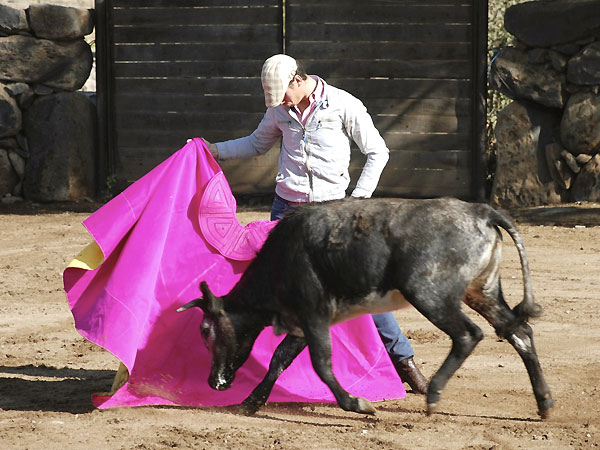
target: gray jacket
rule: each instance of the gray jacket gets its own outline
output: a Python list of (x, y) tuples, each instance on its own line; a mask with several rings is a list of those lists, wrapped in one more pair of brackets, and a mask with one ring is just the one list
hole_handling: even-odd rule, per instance
[(348, 170), (351, 156), (350, 145), (352, 140), (357, 144), (362, 153), (368, 156), (352, 197), (371, 197), (389, 157), (389, 150), (362, 102), (348, 93), (325, 83), (323, 99), (317, 106), (303, 127), (289, 108), (282, 105), (268, 109), (256, 130), (249, 136), (233, 140), (217, 143), (219, 159), (230, 159), (257, 156), (265, 153), (281, 138), (278, 174), (276, 178), (276, 194), (291, 202), (318, 202), (343, 198), (350, 181)]

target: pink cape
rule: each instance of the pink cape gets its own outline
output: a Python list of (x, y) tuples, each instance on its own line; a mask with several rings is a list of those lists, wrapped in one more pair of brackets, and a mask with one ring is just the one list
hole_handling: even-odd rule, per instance
[[(130, 376), (127, 382), (111, 396), (93, 396), (94, 403), (101, 408), (162, 404), (167, 405), (212, 406), (240, 404), (265, 375), (272, 353), (283, 337), (274, 335), (270, 326), (261, 333), (248, 360), (240, 369), (231, 388), (226, 391), (212, 391), (207, 382), (210, 366), (209, 356), (200, 336), (201, 310), (195, 308), (178, 314), (175, 309), (200, 295), (199, 282), (205, 279), (216, 295), (224, 295), (233, 287), (275, 223), (269, 221), (255, 222), (243, 227), (235, 217), (236, 203), (223, 174), (201, 139), (196, 138), (85, 220), (83, 224), (94, 238), (99, 260), (95, 265), (70, 265), (63, 273), (64, 286), (77, 329), (84, 337), (114, 354), (128, 369)], [(405, 391), (369, 315), (332, 327), (333, 369), (342, 386), (352, 394), (374, 400), (405, 397)], [(335, 402), (331, 393), (313, 370), (306, 348), (278, 380), (269, 398), (270, 402)]]

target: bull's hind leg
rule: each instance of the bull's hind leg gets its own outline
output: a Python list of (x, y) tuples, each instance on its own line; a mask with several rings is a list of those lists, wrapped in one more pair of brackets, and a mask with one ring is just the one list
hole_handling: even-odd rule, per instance
[(306, 346), (306, 342), (304, 338), (295, 336), (288, 334), (276, 349), (271, 360), (268, 371), (265, 377), (262, 381), (252, 392), (241, 405), (240, 412), (247, 415), (254, 415), (266, 402), (276, 381), (283, 371), (287, 368)]
[(489, 289), (484, 294), (478, 289), (468, 289), (465, 298), (465, 303), (484, 317), (494, 328), (499, 336), (505, 338), (517, 351), (525, 364), (533, 389), (538, 408), (539, 415), (543, 418), (547, 418), (548, 414), (554, 403), (548, 386), (543, 375), (533, 340), (533, 332), (530, 326), (525, 322), (521, 322), (505, 302), (498, 278), (496, 285)]
[(477, 344), (482, 339), (483, 334), (479, 327), (472, 322), (464, 313), (460, 308), (454, 308), (450, 307), (436, 310), (432, 313), (421, 307), (420, 306), (419, 310), (435, 325), (452, 339), (452, 346), (449, 354), (441, 366), (430, 380), (427, 395), (427, 414), (429, 415), (436, 411), (441, 396), (441, 392), (446, 385), (448, 381), (465, 360), (471, 353)]
[(516, 327), (514, 331), (505, 336), (505, 337), (517, 351), (521, 357), (526, 367), (531, 382), (538, 407), (538, 413), (544, 420), (548, 417), (549, 411), (554, 405), (550, 390), (543, 375), (533, 340), (533, 332), (530, 326), (526, 323), (521, 323)]
[(375, 409), (367, 399), (353, 396), (343, 389), (333, 374), (331, 359), (332, 354), (331, 349), (331, 342), (328, 323), (323, 323), (317, 324), (313, 317), (311, 324), (303, 329), (308, 345), (312, 364), (315, 371), (320, 378), (331, 390), (339, 406), (346, 411), (351, 411), (364, 414), (375, 414)]

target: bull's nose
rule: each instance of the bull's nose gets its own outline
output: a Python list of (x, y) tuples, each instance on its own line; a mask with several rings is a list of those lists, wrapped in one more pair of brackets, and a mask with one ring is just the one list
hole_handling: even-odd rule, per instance
[(232, 380), (228, 381), (221, 377), (218, 377), (215, 379), (210, 380), (209, 385), (214, 389), (220, 391), (227, 390), (231, 385)]

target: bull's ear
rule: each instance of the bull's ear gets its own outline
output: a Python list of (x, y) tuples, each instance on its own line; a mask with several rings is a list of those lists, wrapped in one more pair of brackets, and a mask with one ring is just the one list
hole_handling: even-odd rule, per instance
[(223, 307), (222, 300), (213, 294), (205, 281), (201, 281), (200, 288), (203, 294), (203, 298), (206, 302), (205, 306), (201, 308), (206, 312), (213, 314), (213, 315), (223, 311)]

